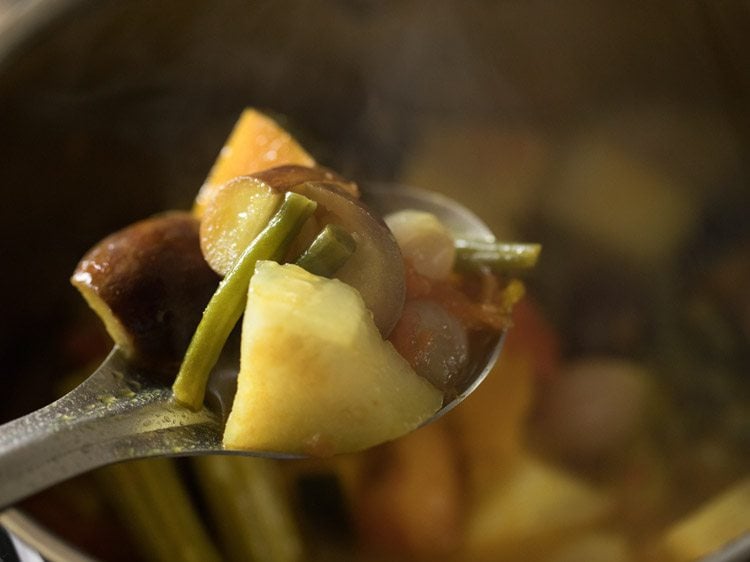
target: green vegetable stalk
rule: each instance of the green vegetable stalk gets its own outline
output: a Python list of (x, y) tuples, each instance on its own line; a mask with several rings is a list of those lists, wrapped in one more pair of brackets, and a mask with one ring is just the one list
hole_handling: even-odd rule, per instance
[(529, 243), (511, 243), (456, 240), (456, 263), (459, 268), (471, 269), (483, 266), (488, 267), (494, 272), (501, 273), (531, 268), (535, 266), (541, 251), (541, 245)]
[(156, 458), (117, 464), (98, 470), (95, 474), (101, 487), (123, 522), (129, 529), (144, 558), (156, 562), (219, 562), (222, 558), (211, 540), (196, 511), (193, 503), (172, 459)]
[(331, 277), (343, 266), (356, 249), (356, 243), (352, 235), (343, 228), (334, 224), (327, 224), (304, 253), (297, 260), (295, 264), (314, 274), (325, 277)]
[(202, 405), (210, 372), (216, 362), (229, 335), (244, 311), (248, 288), (257, 260), (280, 259), (303, 224), (316, 208), (316, 203), (301, 195), (288, 191), (280, 208), (268, 224), (245, 250), (232, 270), (226, 275), (204, 311), (202, 319), (191, 341), (173, 387), (175, 400), (197, 411)]
[(261, 562), (296, 562), (302, 559), (303, 551), (301, 534), (296, 524), (290, 502), (273, 460), (261, 458), (225, 456), (195, 457), (194, 462), (199, 484), (204, 494), (207, 506), (214, 521), (218, 521), (217, 530), (223, 549), (230, 560), (240, 562), (251, 560)]

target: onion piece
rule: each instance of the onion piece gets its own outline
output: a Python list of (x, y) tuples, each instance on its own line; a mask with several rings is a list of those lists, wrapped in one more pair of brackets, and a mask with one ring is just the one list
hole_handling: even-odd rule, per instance
[(433, 213), (411, 209), (405, 209), (386, 216), (384, 220), (393, 233), (405, 258), (410, 262), (417, 272), (431, 279), (437, 280), (446, 279), (453, 270), (456, 256), (455, 241), (450, 231)]
[(428, 299), (407, 300), (401, 318), (391, 334), (391, 341), (396, 349), (410, 364), (417, 374), (425, 378), (439, 389), (445, 391), (453, 387), (467, 364), (469, 351), (468, 336), (466, 330), (459, 320), (436, 302)]
[(246, 248), (266, 226), (273, 215), (279, 208), (283, 199), (283, 193), (276, 190), (266, 182), (251, 176), (240, 176), (229, 181), (214, 191), (211, 198), (204, 201), (203, 214), (200, 225), (200, 244), (203, 255), (212, 269), (223, 276), (230, 272)]

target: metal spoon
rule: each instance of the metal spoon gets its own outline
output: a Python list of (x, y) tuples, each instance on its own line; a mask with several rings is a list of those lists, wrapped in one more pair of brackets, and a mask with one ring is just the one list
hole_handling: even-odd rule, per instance
[[(290, 459), (293, 455), (229, 450), (222, 446), (223, 425), (218, 415), (206, 408), (193, 412), (174, 403), (171, 388), (159, 384), (132, 366), (121, 351), (116, 347), (98, 369), (70, 393), (49, 405), (0, 427), (0, 509), (64, 480), (104, 465), (130, 459), (160, 456), (183, 456), (203, 454), (238, 454)], [(406, 208), (422, 209), (436, 214), (459, 238), (490, 241), (494, 238), (487, 226), (471, 212), (450, 199), (424, 190), (383, 184), (366, 186), (364, 199), (375, 209), (383, 214)], [(499, 354), (502, 338), (502, 333), (488, 342), (472, 359), (467, 376), (453, 397), (426, 423), (432, 422), (466, 398), (485, 378)]]

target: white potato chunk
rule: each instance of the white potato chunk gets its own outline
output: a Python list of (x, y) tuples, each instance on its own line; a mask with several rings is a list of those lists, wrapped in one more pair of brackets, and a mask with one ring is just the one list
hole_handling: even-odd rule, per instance
[(269, 261), (259, 263), (250, 285), (243, 327), (240, 369), (237, 392), (224, 434), (225, 447), (321, 456), (363, 449), (404, 435), (419, 426), (437, 411), (442, 403), (442, 393), (415, 373), (389, 342), (383, 340), (359, 293), (341, 281), (314, 276), (294, 264), (280, 265)]
[(659, 547), (659, 559), (671, 562), (686, 562), (700, 559), (750, 531), (750, 478), (746, 478), (673, 525), (667, 530)]
[(590, 529), (610, 513), (612, 508), (611, 499), (585, 482), (531, 457), (525, 457), (508, 477), (498, 480), (494, 488), (486, 492), (479, 500), (469, 519), (467, 533), (467, 544), (471, 552), (480, 555), (491, 553), (502, 559), (525, 560), (540, 549), (549, 549), (562, 537)]

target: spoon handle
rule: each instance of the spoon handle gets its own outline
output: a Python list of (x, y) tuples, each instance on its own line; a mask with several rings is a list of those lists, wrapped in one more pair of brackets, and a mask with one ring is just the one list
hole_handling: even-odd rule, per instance
[(71, 392), (49, 405), (20, 418), (0, 426), (0, 509), (61, 481), (100, 466), (126, 459), (162, 455), (188, 455), (207, 451), (221, 452), (221, 425), (217, 418), (205, 410), (194, 412), (174, 406), (169, 388), (151, 385), (134, 373), (122, 353), (116, 347), (94, 373)]

